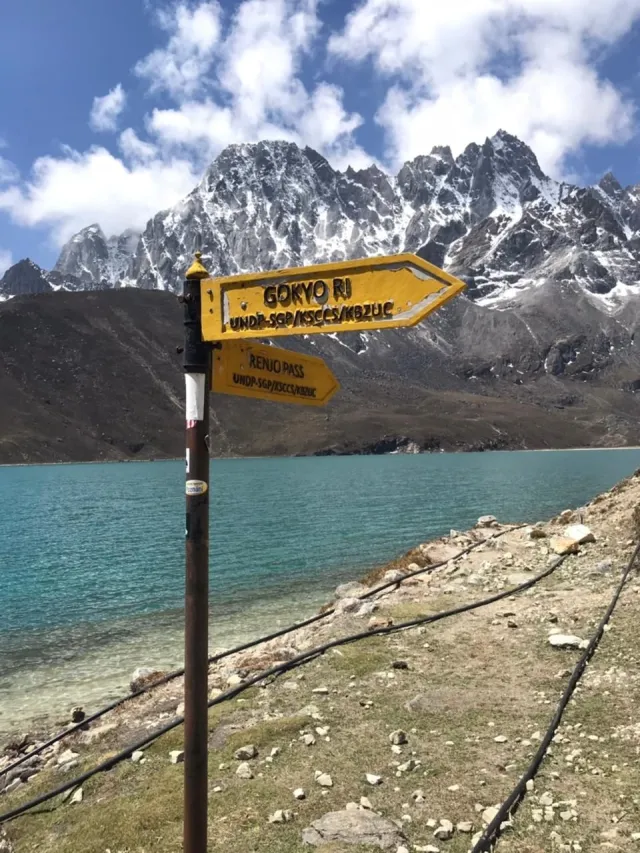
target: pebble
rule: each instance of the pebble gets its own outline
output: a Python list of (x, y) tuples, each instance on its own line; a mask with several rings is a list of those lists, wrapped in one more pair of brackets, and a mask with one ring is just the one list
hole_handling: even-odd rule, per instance
[(557, 633), (555, 634), (551, 634), (548, 638), (548, 643), (552, 646), (558, 648), (563, 648), (584, 649), (588, 646), (588, 641), (574, 635)]
[(269, 816), (268, 821), (270, 823), (283, 823), (291, 821), (293, 818), (293, 814), (290, 810), (286, 810), (278, 809), (273, 814)]
[(184, 750), (174, 750), (169, 753), (171, 763), (175, 765), (184, 762)]
[(236, 775), (240, 778), (245, 779), (253, 779), (253, 773), (250, 766), (247, 762), (242, 762), (238, 767), (236, 771)]
[(473, 825), (471, 821), (462, 821), (457, 824), (456, 828), (458, 832), (465, 833), (471, 833), (473, 830)]
[(316, 739), (313, 734), (307, 733), (301, 738), (304, 744), (308, 746), (314, 745), (316, 743)]
[(365, 776), (367, 783), (374, 786), (382, 783), (382, 777), (378, 775), (368, 773)]
[(394, 745), (398, 745), (407, 744), (408, 740), (406, 732), (402, 730), (394, 730), (389, 736), (390, 743)]
[(410, 853), (409, 849), (407, 847), (403, 846), (399, 846), (396, 850), (396, 853)]
[(72, 795), (69, 801), (72, 804), (80, 804), (83, 800), (83, 790), (80, 786)]
[(333, 783), (332, 779), (330, 775), (326, 773), (320, 773), (316, 776), (315, 780), (317, 784), (323, 787), (332, 787)]
[(460, 785), (459, 784), (455, 784), (448, 787), (448, 791), (453, 792), (455, 792), (459, 790), (460, 789)]
[(325, 686), (321, 686), (323, 687), (319, 687), (312, 690), (312, 693), (318, 695), (326, 695), (329, 693), (329, 689)]
[(492, 820), (497, 816), (499, 809), (496, 807), (486, 807), (482, 812), (482, 820), (487, 824), (491, 823)]
[(433, 836), (440, 840), (448, 840), (453, 836), (454, 832), (454, 827), (451, 821), (445, 819), (441, 819), (440, 824), (434, 831)]
[(252, 759), (258, 757), (258, 751), (254, 744), (250, 744), (241, 747), (235, 751), (234, 756), (237, 760), (244, 761)]
[(144, 757), (144, 752), (141, 750), (136, 750), (132, 752), (131, 757), (131, 761), (134, 763), (139, 763)]
[(360, 806), (365, 809), (370, 810), (374, 809), (370, 801), (367, 796), (362, 796), (360, 799)]
[(293, 790), (293, 797), (297, 800), (304, 800), (306, 797), (305, 791), (301, 788), (300, 788)]
[(78, 706), (79, 707), (74, 707), (71, 711), (71, 722), (75, 724), (83, 721), (86, 715), (83, 708)]
[(77, 759), (79, 754), (69, 749), (67, 749), (58, 756), (57, 760), (57, 764), (60, 766), (66, 764), (75, 759)]
[(508, 739), (506, 736), (502, 735), (499, 735), (493, 738), (496, 743), (506, 743)]
[(403, 660), (397, 660), (392, 662), (392, 668), (398, 670), (408, 670), (409, 668), (408, 663)]
[(409, 772), (413, 770), (419, 766), (419, 762), (412, 758), (407, 761), (399, 765), (397, 769), (401, 773), (405, 772)]

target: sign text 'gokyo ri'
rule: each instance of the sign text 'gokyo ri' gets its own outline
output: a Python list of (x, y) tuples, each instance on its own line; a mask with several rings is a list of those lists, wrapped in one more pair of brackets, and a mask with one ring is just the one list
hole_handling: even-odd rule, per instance
[(415, 255), (402, 254), (393, 256), (372, 258), (284, 270), (201, 280), (201, 315), (203, 340), (220, 341), (231, 339), (371, 330), (413, 326), (455, 296), (465, 287), (463, 282)]

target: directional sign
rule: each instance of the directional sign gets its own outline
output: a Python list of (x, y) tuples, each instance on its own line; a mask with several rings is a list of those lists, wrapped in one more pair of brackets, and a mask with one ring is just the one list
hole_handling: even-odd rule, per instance
[(221, 350), (215, 350), (212, 377), (212, 391), (308, 406), (324, 406), (340, 387), (332, 372), (320, 358), (301, 354), (275, 347), (248, 342), (230, 340), (224, 342)]
[(411, 253), (373, 258), (261, 273), (201, 280), (201, 320), (203, 339), (209, 341), (289, 335), (359, 331), (413, 326), (462, 291), (465, 283)]

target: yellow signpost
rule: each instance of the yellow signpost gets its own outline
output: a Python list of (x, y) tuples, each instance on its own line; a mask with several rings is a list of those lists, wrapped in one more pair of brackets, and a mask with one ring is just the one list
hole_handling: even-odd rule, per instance
[(357, 331), (413, 326), (462, 291), (465, 286), (463, 282), (415, 255), (401, 254), (395, 255), (268, 272), (201, 280), (201, 320), (203, 341), (223, 341), (233, 339)]
[(212, 390), (216, 392), (308, 406), (324, 406), (340, 387), (337, 379), (321, 358), (301, 354), (271, 346), (241, 341), (230, 340), (223, 343), (221, 349), (214, 351), (212, 375)]

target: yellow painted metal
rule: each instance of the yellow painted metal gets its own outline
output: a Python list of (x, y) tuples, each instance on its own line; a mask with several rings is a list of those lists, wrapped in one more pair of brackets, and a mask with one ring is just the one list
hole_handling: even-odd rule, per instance
[(224, 341), (220, 349), (215, 350), (212, 377), (212, 390), (216, 392), (308, 406), (324, 406), (340, 387), (336, 378), (322, 359), (271, 346), (235, 340)]
[(201, 262), (201, 252), (197, 251), (195, 254), (195, 259), (194, 261), (188, 270), (185, 277), (190, 280), (195, 279), (208, 279), (209, 273)]
[(205, 280), (201, 281), (203, 340), (213, 341), (321, 333), (348, 332), (413, 326), (462, 291), (465, 286), (463, 282), (415, 255), (401, 254), (395, 256), (379, 257), (290, 269)]

